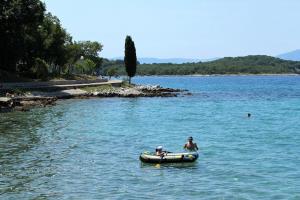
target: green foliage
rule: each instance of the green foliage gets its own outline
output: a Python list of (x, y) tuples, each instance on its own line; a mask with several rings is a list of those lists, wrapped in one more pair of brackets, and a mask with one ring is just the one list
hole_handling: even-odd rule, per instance
[(95, 92), (108, 91), (113, 90), (113, 86), (109, 84), (109, 85), (92, 86), (90, 86), (82, 88), (81, 89), (87, 92)]
[[(271, 74), (294, 73), (300, 73), (300, 62), (288, 61), (268, 56), (247, 56), (245, 57), (234, 57), (236, 58), (229, 57), (221, 59), (215, 61), (207, 62), (176, 64), (167, 63), (155, 64), (140, 64), (137, 70), (137, 75), (186, 75), (201, 74), (205, 75), (218, 74)], [(118, 75), (124, 75), (127, 73), (123, 70), (124, 66), (121, 62), (115, 61), (111, 61), (105, 60), (103, 65), (104, 71), (106, 71), (111, 68), (115, 68)]]
[(46, 13), (45, 6), (40, 0), (0, 0), (0, 48), (1, 52), (0, 57), (0, 70), (2, 70), (26, 76), (30, 76), (32, 71), (36, 71), (36, 62), (35, 58), (39, 58), (48, 64), (49, 73), (56, 75), (66, 73), (70, 74), (74, 72), (74, 64), (83, 56), (86, 61), (85, 66), (83, 71), (90, 74), (99, 71), (102, 63), (102, 59), (99, 54), (103, 47), (100, 43), (88, 41), (78, 42), (72, 41), (72, 38), (62, 26), (59, 19), (50, 13)]
[(112, 76), (116, 76), (117, 75), (117, 71), (116, 68), (110, 68), (107, 70), (107, 75), (109, 76), (109, 80)]
[(77, 43), (79, 45), (81, 53), (81, 57), (82, 56), (86, 59), (92, 60), (94, 64), (95, 62), (95, 66), (94, 69), (97, 73), (98, 75), (102, 62), (102, 58), (99, 57), (99, 52), (101, 52), (103, 48), (103, 45), (97, 42), (86, 41), (82, 41)]
[(98, 53), (102, 50), (103, 46), (99, 43), (98, 42), (84, 41), (80, 41), (82, 42), (78, 42), (78, 44), (81, 48), (82, 54), (86, 57), (91, 58), (98, 57)]
[(91, 75), (94, 72), (96, 65), (92, 60), (88, 59), (84, 59), (82, 60), (78, 60), (75, 64), (75, 72), (81, 74), (87, 74)]
[(127, 36), (125, 40), (125, 54), (124, 61), (127, 74), (129, 78), (129, 84), (131, 81), (131, 77), (134, 77), (136, 73), (137, 60), (136, 53), (135, 45), (131, 37), (129, 36)]
[(64, 28), (63, 29), (58, 18), (54, 16), (53, 17), (51, 13), (47, 13), (44, 18), (43, 25), (39, 27), (38, 32), (39, 30), (39, 36), (36, 41), (38, 47), (36, 50), (36, 54), (40, 57), (44, 59), (50, 66), (50, 71), (55, 74), (59, 74), (63, 72), (63, 67), (68, 61), (67, 54), (68, 56), (67, 49), (68, 51), (67, 45), (71, 44), (71, 38)]
[[(65, 56), (67, 60), (67, 72), (68, 74), (75, 73), (79, 73), (79, 72), (91, 74), (94, 73), (99, 73), (100, 68), (102, 64), (102, 59), (103, 58), (99, 57), (99, 53), (102, 49), (103, 47), (100, 43), (96, 42), (86, 41), (82, 41), (78, 42), (73, 42), (67, 45), (66, 48), (67, 50)], [(92, 71), (85, 69), (87, 65)], [(86, 61), (82, 62), (82, 59)]]
[(38, 27), (42, 25), (44, 16), (45, 6), (41, 1), (37, 0), (0, 0), (0, 6), (1, 4), (0, 13), (0, 48), (1, 52), (0, 59), (0, 69), (7, 70), (5, 71), (15, 72), (18, 64), (22, 63), (20, 71), (28, 69), (28, 63), (33, 63), (34, 61), (31, 55), (33, 51), (28, 51), (29, 47), (34, 49), (35, 46), (34, 39), (38, 33), (37, 34)]
[(49, 67), (47, 63), (43, 60), (39, 58), (36, 58), (32, 69), (33, 73), (34, 74), (36, 78), (43, 80), (46, 80), (48, 76), (48, 69)]

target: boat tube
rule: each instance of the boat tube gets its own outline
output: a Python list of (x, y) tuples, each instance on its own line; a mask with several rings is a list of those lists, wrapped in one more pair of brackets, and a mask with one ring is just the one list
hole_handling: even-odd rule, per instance
[(142, 153), (141, 152), (140, 159), (141, 161), (147, 163), (178, 163), (189, 162), (193, 162), (197, 160), (198, 156), (199, 156), (197, 152), (193, 152), (175, 153), (166, 153), (162, 156), (158, 156), (154, 153), (146, 152)]

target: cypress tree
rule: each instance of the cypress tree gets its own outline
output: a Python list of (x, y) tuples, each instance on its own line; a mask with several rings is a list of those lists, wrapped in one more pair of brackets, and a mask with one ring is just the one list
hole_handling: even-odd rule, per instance
[(131, 37), (129, 36), (127, 36), (125, 42), (125, 54), (124, 61), (127, 74), (129, 78), (129, 83), (131, 83), (131, 78), (135, 76), (136, 72), (137, 62), (136, 52), (135, 45)]

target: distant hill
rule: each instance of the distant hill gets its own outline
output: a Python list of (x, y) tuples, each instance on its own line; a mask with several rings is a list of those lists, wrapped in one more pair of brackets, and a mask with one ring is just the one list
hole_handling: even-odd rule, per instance
[(138, 59), (141, 64), (145, 64), (160, 63), (171, 63), (178, 64), (194, 62), (198, 62), (201, 60), (199, 59), (195, 59), (179, 58), (138, 58)]
[[(220, 59), (208, 62), (189, 63), (179, 64), (166, 63), (144, 64), (140, 64), (137, 69), (137, 75), (185, 75), (202, 74), (206, 75), (217, 74), (279, 74), (296, 73), (300, 73), (300, 62), (296, 61), (289, 61), (274, 57), (262, 55), (249, 55), (251, 56), (239, 57), (227, 57)], [(117, 74), (121, 75), (125, 74), (124, 63), (119, 61), (111, 61), (107, 60), (103, 65), (104, 75), (109, 68), (114, 68)]]
[[(187, 63), (202, 62), (206, 62), (216, 60), (219, 58), (203, 59), (198, 59), (180, 58), (156, 58), (146, 57), (137, 58), (139, 59), (137, 60), (142, 64), (146, 64), (161, 63), (165, 63), (180, 64)], [(115, 57), (117, 58), (113, 58), (113, 60), (119, 60), (124, 58), (122, 57)]]
[(277, 57), (285, 60), (298, 61), (300, 61), (300, 49), (293, 51), (279, 55)]
[(148, 58), (144, 57), (146, 58), (140, 58), (138, 59), (141, 64), (145, 64), (162, 63), (171, 63), (176, 64), (191, 63), (200, 62), (204, 62), (216, 60), (219, 58), (205, 59), (198, 59), (180, 58)]

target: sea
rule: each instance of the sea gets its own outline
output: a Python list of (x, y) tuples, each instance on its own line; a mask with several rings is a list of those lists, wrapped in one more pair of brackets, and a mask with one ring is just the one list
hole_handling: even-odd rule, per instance
[[(250, 199), (279, 199), (300, 200), (300, 76), (278, 75), (260, 76), (250, 76), (166, 76), (134, 77), (133, 82), (137, 84), (154, 85), (188, 90), (192, 95), (180, 94), (176, 97), (132, 98), (100, 98), (61, 100), (54, 106), (33, 109), (27, 112), (0, 113), (0, 200), (41, 199), (121, 199), (164, 199), (168, 200), (179, 199)], [(162, 145), (166, 151), (182, 152), (188, 136), (193, 137), (199, 148), (199, 159), (194, 163), (164, 164), (143, 164), (138, 158), (143, 151), (154, 151), (157, 145)]]

